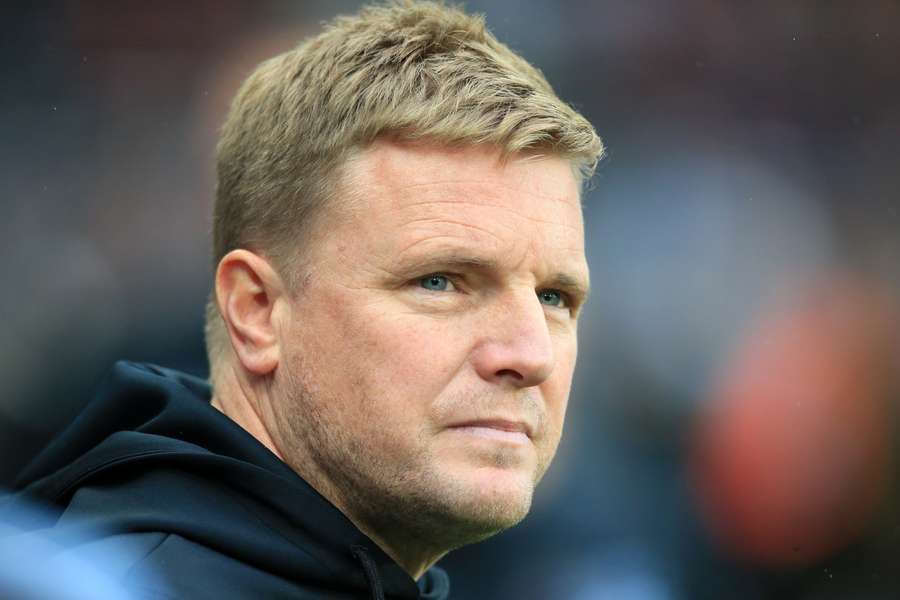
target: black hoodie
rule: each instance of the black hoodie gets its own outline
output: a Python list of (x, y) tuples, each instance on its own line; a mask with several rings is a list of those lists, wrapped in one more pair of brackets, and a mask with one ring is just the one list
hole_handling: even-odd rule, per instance
[(50, 534), (57, 544), (74, 540), (95, 550), (106, 543), (118, 559), (110, 569), (136, 597), (201, 599), (254, 598), (359, 598), (444, 599), (449, 593), (448, 577), (442, 570), (433, 567), (417, 583), (322, 496), (252, 436), (210, 405), (210, 388), (206, 382), (178, 372), (149, 365), (118, 362), (87, 409), (24, 470), (16, 484), (17, 493), (4, 502), (9, 515), (18, 503), (39, 501), (50, 505), (51, 511), (31, 524), (16, 523), (18, 527)]

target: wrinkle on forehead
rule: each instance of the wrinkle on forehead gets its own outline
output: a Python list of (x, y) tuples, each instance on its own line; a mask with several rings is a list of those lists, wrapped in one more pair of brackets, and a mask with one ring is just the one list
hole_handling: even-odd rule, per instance
[[(574, 223), (563, 220), (552, 220), (526, 214), (508, 205), (485, 202), (473, 202), (462, 197), (462, 191), (458, 194), (444, 189), (439, 191), (441, 197), (437, 198), (411, 202), (395, 203), (398, 212), (409, 210), (418, 210), (429, 207), (428, 216), (419, 217), (419, 220), (431, 218), (438, 220), (442, 217), (430, 216), (446, 214), (448, 221), (452, 220), (453, 211), (467, 206), (479, 210), (491, 210), (502, 211), (517, 219), (524, 219), (537, 224), (545, 224), (567, 228), (580, 235), (582, 230), (582, 223), (579, 212)], [(498, 224), (504, 225), (505, 221), (501, 219), (497, 219)]]
[[(399, 183), (396, 179), (384, 178), (389, 187), (397, 191), (411, 191), (426, 190), (430, 187), (436, 187), (442, 189), (452, 189), (456, 187), (475, 187), (479, 188), (498, 187), (503, 187), (518, 194), (528, 194), (538, 197), (547, 202), (558, 202), (566, 204), (575, 204), (563, 191), (555, 190), (535, 190), (525, 186), (517, 186), (472, 177), (467, 179), (431, 179), (427, 181), (412, 183)], [(439, 200), (429, 200), (424, 202), (433, 203), (445, 202), (452, 204), (460, 202), (459, 199), (450, 198)], [(576, 194), (575, 199), (580, 197)]]
[(408, 232), (418, 235), (434, 232), (452, 232), (477, 238), (476, 234), (481, 233), (497, 242), (508, 243), (534, 237), (534, 244), (541, 238), (545, 244), (564, 249), (583, 252), (583, 224), (580, 209), (567, 204), (563, 206), (545, 203), (543, 197), (524, 199), (516, 188), (504, 188), (508, 193), (502, 199), (496, 187), (489, 189), (485, 186), (484, 193), (465, 185), (449, 189), (435, 182), (428, 190), (426, 199), (419, 193), (408, 194), (409, 188), (404, 187), (387, 193), (390, 207), (371, 217), (397, 229), (402, 234)]
[[(580, 201), (577, 190), (555, 189), (549, 190), (535, 189), (527, 180), (516, 183), (508, 182), (498, 177), (443, 180), (435, 180), (411, 184), (403, 182), (405, 175), (399, 175), (395, 177), (381, 176), (376, 184), (390, 194), (393, 208), (402, 209), (425, 205), (458, 207), (469, 204), (481, 207), (505, 210), (514, 210), (518, 205), (499, 200), (504, 197), (527, 199), (541, 203), (548, 211), (553, 211), (560, 205), (569, 210), (575, 207), (580, 213)], [(512, 178), (512, 174), (505, 174), (506, 177)]]
[[(403, 241), (396, 250), (400, 256), (421, 243), (442, 238), (456, 239), (458, 238), (466, 241), (477, 240), (482, 241), (485, 236), (489, 242), (493, 242), (490, 246), (502, 246), (509, 243), (509, 240), (487, 228), (460, 221), (436, 219), (429, 219), (425, 220), (417, 219), (404, 224), (400, 229), (409, 229), (413, 226), (418, 225), (408, 234), (409, 238), (401, 234)], [(464, 235), (453, 235), (449, 232), (459, 233)]]
[(492, 227), (484, 226), (480, 224), (453, 219), (431, 218), (418, 218), (403, 222), (396, 227), (397, 235), (394, 239), (393, 250), (399, 255), (425, 243), (443, 239), (456, 241), (458, 246), (464, 247), (469, 246), (498, 254), (530, 254), (536, 256), (543, 256), (559, 252), (567, 254), (583, 255), (582, 233), (575, 226), (550, 229), (536, 225), (521, 222), (505, 223), (494, 223)]
[(345, 171), (344, 182), (355, 209), (334, 225), (355, 227), (357, 243), (368, 248), (370, 256), (388, 260), (410, 253), (438, 251), (449, 244), (501, 260), (506, 266), (530, 264), (550, 266), (564, 260), (568, 271), (584, 272), (583, 226), (578, 184), (564, 159), (553, 157), (501, 162), (497, 152), (489, 148), (431, 148), (381, 143), (359, 153)]
[[(580, 206), (580, 182), (571, 169), (571, 161), (556, 156), (533, 153), (522, 153), (503, 158), (500, 149), (493, 146), (465, 146), (455, 147), (433, 143), (404, 142), (382, 139), (353, 156), (354, 170), (371, 182), (397, 190), (423, 188), (430, 186), (480, 185), (487, 186), (506, 185), (517, 192), (534, 194), (547, 201), (557, 201)], [(543, 171), (549, 167), (566, 174), (566, 178), (554, 178), (555, 182), (566, 180), (568, 189), (546, 189), (542, 177), (528, 177), (539, 165)], [(497, 180), (497, 174), (510, 176), (515, 186)], [(417, 169), (411, 172), (404, 168), (411, 160), (417, 163)], [(452, 160), (455, 173), (447, 174), (445, 166)]]

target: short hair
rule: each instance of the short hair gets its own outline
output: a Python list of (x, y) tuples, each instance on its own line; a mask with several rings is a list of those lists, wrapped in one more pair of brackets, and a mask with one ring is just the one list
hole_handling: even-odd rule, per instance
[[(304, 234), (322, 206), (334, 195), (338, 171), (354, 150), (364, 148), (383, 135), (455, 145), (494, 145), (506, 156), (519, 152), (544, 152), (570, 160), (583, 182), (591, 176), (604, 148), (590, 122), (557, 97), (542, 73), (499, 41), (486, 29), (483, 18), (440, 3), (407, 1), (364, 7), (356, 15), (336, 17), (323, 31), (292, 50), (261, 63), (241, 86), (230, 108), (217, 149), (217, 188), (213, 219), (213, 266), (232, 249), (247, 248), (264, 254), (291, 284), (290, 266), (302, 256)], [(213, 384), (217, 364), (230, 343), (213, 292), (206, 310), (206, 343)]]

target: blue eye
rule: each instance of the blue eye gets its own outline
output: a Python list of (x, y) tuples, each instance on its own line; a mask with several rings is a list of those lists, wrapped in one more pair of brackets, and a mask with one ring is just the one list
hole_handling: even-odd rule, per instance
[(433, 274), (420, 279), (420, 284), (423, 288), (434, 291), (445, 291), (451, 283), (446, 276), (438, 274)]
[(565, 307), (565, 299), (560, 291), (551, 289), (537, 291), (537, 294), (540, 302), (543, 304), (556, 307)]

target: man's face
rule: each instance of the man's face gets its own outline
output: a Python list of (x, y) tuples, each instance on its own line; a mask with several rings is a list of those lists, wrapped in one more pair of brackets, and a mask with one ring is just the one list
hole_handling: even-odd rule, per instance
[(290, 303), (289, 324), (282, 333), (283, 359), (275, 374), (276, 438), (286, 460), (355, 521), (371, 530), (395, 526), (461, 543), (489, 535), (520, 521), (529, 509), (534, 487), (552, 460), (560, 438), (577, 350), (576, 319), (588, 280), (578, 186), (569, 163), (559, 158), (517, 157), (502, 165), (493, 149), (457, 149), (379, 141), (348, 164), (342, 197), (321, 221), (307, 254), (310, 267)]

